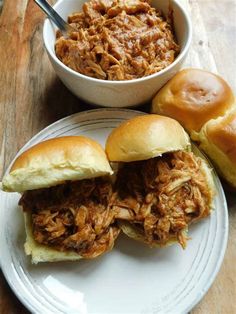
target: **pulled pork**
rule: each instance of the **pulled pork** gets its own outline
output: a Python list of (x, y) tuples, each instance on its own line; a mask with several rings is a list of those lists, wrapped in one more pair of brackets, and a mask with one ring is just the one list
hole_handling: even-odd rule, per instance
[(19, 204), (23, 206), (23, 210), (31, 213), (32, 217), (33, 235), (36, 242), (56, 248), (61, 251), (71, 250), (76, 252), (84, 258), (93, 258), (111, 249), (119, 233), (119, 229), (115, 223), (115, 211), (110, 208), (110, 200), (112, 193), (112, 187), (110, 181), (104, 178), (93, 179), (70, 182), (49, 188), (30, 191), (26, 191), (20, 200)]
[(188, 225), (210, 214), (210, 205), (212, 197), (212, 193), (207, 185), (205, 176), (201, 169), (201, 159), (194, 156), (193, 153), (178, 151), (179, 152), (168, 153), (161, 157), (158, 157), (144, 161), (135, 162), (124, 164), (122, 168), (118, 171), (115, 191), (112, 197), (113, 210), (118, 211), (117, 217), (121, 219), (129, 221), (134, 228), (138, 229), (143, 236), (145, 242), (151, 246), (155, 244), (164, 245), (176, 238), (183, 248), (186, 246), (187, 237), (186, 232)]
[(55, 51), (58, 58), (66, 65), (72, 69), (82, 74), (104, 80), (129, 80), (143, 77), (160, 71), (172, 63), (175, 59), (179, 52), (179, 47), (175, 41), (171, 18), (165, 19), (159, 10), (152, 8), (147, 0), (92, 0), (83, 4), (83, 12), (75, 13), (68, 17), (68, 21), (75, 30), (66, 39), (58, 31), (55, 47)]

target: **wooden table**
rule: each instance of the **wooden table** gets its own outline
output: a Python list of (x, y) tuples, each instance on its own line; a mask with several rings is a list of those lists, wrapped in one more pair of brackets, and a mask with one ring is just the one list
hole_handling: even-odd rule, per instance
[[(44, 50), (42, 40), (42, 27), (44, 16), (32, 0), (4, 0), (3, 8), (0, 14), (0, 124), (0, 174), (2, 175), (17, 151), (35, 134), (46, 126), (55, 121), (66, 116), (89, 108), (67, 90), (55, 75)], [(185, 66), (202, 67), (220, 73), (228, 82), (236, 94), (236, 28), (235, 24), (236, 0), (180, 0), (190, 11), (194, 29), (194, 35), (191, 50)], [(193, 309), (191, 313), (236, 313), (236, 195), (231, 192), (227, 192), (227, 199), (229, 207), (230, 225), (228, 246), (223, 264), (214, 283), (200, 303)], [(1, 272), (0, 275), (0, 313), (29, 313), (20, 303), (11, 291)]]

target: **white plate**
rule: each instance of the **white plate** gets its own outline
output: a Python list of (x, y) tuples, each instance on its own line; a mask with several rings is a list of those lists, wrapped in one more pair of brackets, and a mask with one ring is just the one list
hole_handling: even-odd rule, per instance
[[(190, 232), (191, 239), (185, 251), (178, 245), (163, 249), (150, 249), (130, 239), (121, 236), (118, 240), (113, 251), (95, 260), (63, 263), (49, 263), (32, 266), (29, 259), (24, 255), (23, 246), (25, 237), (21, 210), (18, 206), (19, 194), (0, 192), (0, 228), (1, 266), (7, 280), (15, 293), (28, 309), (35, 313), (66, 313), (121, 314), (138, 313), (142, 314), (155, 313), (185, 313), (198, 303), (214, 280), (222, 262), (226, 247), (228, 231), (228, 218), (226, 200), (219, 180), (216, 175), (214, 179), (217, 189), (217, 194), (215, 198), (215, 209), (212, 215), (204, 221), (191, 227)], [(142, 113), (129, 110), (99, 109), (73, 115), (55, 123), (43, 130), (27, 143), (21, 151), (40, 141), (50, 138), (66, 135), (78, 135), (82, 134), (104, 143), (109, 132), (122, 121)]]

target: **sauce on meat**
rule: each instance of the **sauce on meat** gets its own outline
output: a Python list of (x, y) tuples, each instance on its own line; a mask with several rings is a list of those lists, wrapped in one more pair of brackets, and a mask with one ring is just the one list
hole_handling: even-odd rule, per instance
[(32, 219), (33, 235), (36, 242), (47, 245), (61, 251), (74, 251), (85, 258), (93, 258), (107, 251), (111, 250), (118, 235), (120, 230), (115, 223), (115, 213), (110, 206), (110, 199), (112, 192), (112, 187), (110, 181), (104, 178), (93, 179), (69, 182), (54, 187), (29, 191), (25, 191), (19, 203), (23, 208), (23, 210), (30, 213)]
[(175, 40), (174, 35), (171, 18), (166, 19), (159, 10), (154, 8), (145, 0), (92, 0), (89, 2), (84, 3), (82, 12), (72, 14), (68, 17), (68, 21), (76, 31), (71, 33), (69, 38), (64, 38), (58, 31), (55, 47), (55, 51), (57, 56), (65, 65), (78, 72), (87, 76), (105, 80), (130, 80), (140, 78), (160, 71), (172, 63), (175, 59), (179, 52), (179, 47)]
[(175, 238), (185, 248), (187, 240), (186, 232), (188, 225), (205, 217), (210, 214), (210, 201), (212, 198), (212, 191), (210, 191), (206, 183), (206, 179), (201, 167), (202, 160), (196, 157), (191, 153), (182, 151), (178, 151), (144, 161), (126, 163), (118, 172), (115, 190), (112, 199), (113, 209), (117, 211), (117, 217), (130, 222), (134, 228), (138, 228), (143, 235), (145, 242), (151, 246), (155, 243), (162, 245), (167, 244), (169, 240)]

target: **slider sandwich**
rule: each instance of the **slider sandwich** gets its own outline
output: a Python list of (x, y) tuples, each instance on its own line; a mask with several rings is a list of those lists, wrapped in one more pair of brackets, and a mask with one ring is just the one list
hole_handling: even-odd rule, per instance
[(106, 142), (106, 152), (110, 161), (119, 163), (114, 191), (111, 202), (113, 210), (117, 212), (117, 218), (119, 218), (119, 224), (124, 233), (130, 237), (143, 242), (152, 247), (163, 247), (178, 241), (183, 248), (186, 248), (188, 225), (209, 216), (213, 207), (214, 185), (211, 170), (205, 161), (191, 152), (191, 145), (188, 135), (177, 121), (170, 118), (153, 114), (149, 115), (138, 116), (123, 123), (112, 131)]
[(71, 260), (77, 260), (81, 258), (94, 258), (112, 249), (115, 240), (120, 232), (115, 222), (115, 213), (110, 205), (110, 198), (112, 194), (112, 187), (110, 179), (112, 172), (105, 153), (101, 146), (91, 139), (80, 136), (69, 136), (47, 140), (36, 145), (21, 154), (14, 162), (9, 173), (3, 178), (2, 187), (5, 191), (23, 193), (19, 202), (23, 209), (25, 221), (26, 235), (25, 251), (27, 255), (32, 255), (32, 263)]

